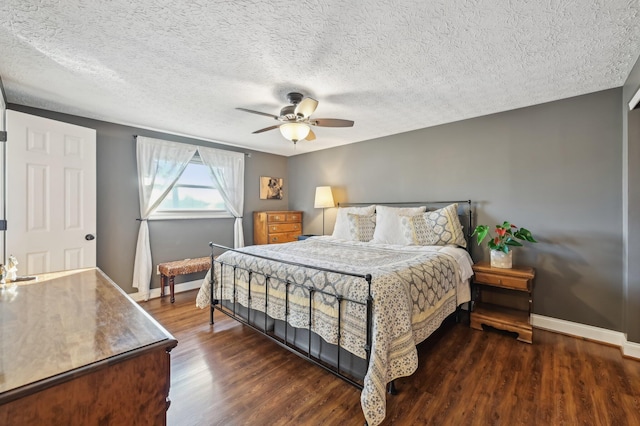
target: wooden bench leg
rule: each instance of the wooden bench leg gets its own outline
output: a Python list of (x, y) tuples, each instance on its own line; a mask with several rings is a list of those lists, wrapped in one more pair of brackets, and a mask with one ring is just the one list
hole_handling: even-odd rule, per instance
[(161, 274), (161, 298), (163, 298), (165, 294), (165, 284), (166, 276), (163, 274)]
[(170, 302), (173, 303), (174, 303), (175, 300), (174, 295), (174, 276), (170, 276), (169, 278), (170, 294)]

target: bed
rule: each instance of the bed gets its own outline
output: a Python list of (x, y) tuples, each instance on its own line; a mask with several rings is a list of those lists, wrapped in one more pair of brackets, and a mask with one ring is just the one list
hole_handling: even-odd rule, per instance
[[(386, 386), (396, 378), (411, 375), (417, 368), (418, 362), (416, 345), (431, 335), (449, 315), (456, 313), (461, 305), (470, 301), (469, 279), (472, 275), (472, 262), (467, 250), (472, 214), (470, 201), (426, 203), (420, 207), (374, 206), (339, 208), (333, 236), (312, 237), (302, 241), (273, 245), (251, 246), (236, 250), (212, 243), (212, 266), (197, 296), (196, 305), (201, 308), (210, 307), (212, 325), (214, 310), (218, 310), (263, 333), (278, 343), (362, 389), (361, 404), (368, 425), (377, 425), (384, 419), (386, 408)], [(426, 210), (435, 204), (447, 204), (443, 207)]]

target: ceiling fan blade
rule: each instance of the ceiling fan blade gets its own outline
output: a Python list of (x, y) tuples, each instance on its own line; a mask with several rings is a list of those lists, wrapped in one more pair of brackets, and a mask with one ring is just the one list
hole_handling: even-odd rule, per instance
[(296, 116), (302, 116), (305, 118), (309, 117), (316, 109), (318, 104), (318, 100), (306, 97), (301, 102), (296, 105), (294, 112)]
[(310, 130), (308, 135), (306, 136), (305, 140), (310, 141), (312, 141), (316, 139), (316, 137), (315, 133), (311, 130)]
[(235, 109), (250, 113), (261, 115), (269, 117), (276, 119), (278, 119), (278, 116), (271, 114), (253, 110), (242, 108), (237, 108)]
[(271, 130), (275, 129), (280, 127), (280, 125), (273, 125), (275, 126), (271, 126), (261, 129), (257, 130), (251, 133), (255, 134), (260, 133)]
[(354, 121), (348, 120), (339, 119), (325, 118), (320, 118), (318, 119), (314, 119), (309, 121), (310, 124), (323, 127), (351, 127), (354, 125)]

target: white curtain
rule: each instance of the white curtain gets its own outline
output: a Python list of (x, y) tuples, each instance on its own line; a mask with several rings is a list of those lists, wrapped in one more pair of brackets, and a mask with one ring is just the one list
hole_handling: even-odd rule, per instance
[(150, 289), (150, 282), (152, 274), (152, 261), (147, 220), (150, 214), (155, 210), (170, 191), (196, 152), (196, 146), (137, 136), (137, 146), (136, 144), (141, 224), (138, 236), (134, 266), (133, 285), (143, 296), (148, 301)]
[(234, 248), (239, 248), (244, 247), (244, 241), (242, 220), (244, 205), (244, 163), (245, 157), (244, 153), (228, 151), (205, 147), (198, 147), (198, 152), (203, 163), (208, 166), (223, 198), (227, 209), (235, 218), (234, 229)]

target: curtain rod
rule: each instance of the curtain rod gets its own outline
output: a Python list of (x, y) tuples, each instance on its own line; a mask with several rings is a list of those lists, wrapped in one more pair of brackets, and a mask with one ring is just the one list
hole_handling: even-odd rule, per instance
[[(249, 153), (243, 152), (243, 153), (246, 157), (251, 158), (251, 153)], [(138, 135), (137, 134), (133, 134), (134, 139), (137, 139)], [(184, 143), (182, 142), (175, 142), (178, 143)], [(170, 142), (172, 142), (171, 140)]]

